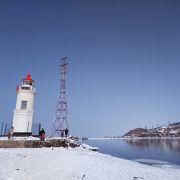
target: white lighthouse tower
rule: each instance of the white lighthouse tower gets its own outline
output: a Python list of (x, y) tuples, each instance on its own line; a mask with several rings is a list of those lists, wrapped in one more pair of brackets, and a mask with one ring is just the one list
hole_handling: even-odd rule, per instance
[(33, 117), (34, 109), (33, 111), (34, 102), (34, 98), (36, 93), (34, 85), (34, 81), (31, 77), (30, 74), (26, 74), (28, 75), (22, 80), (22, 84), (17, 86), (16, 88), (17, 96), (16, 107), (14, 111), (13, 121), (14, 133), (15, 136), (31, 135), (32, 133), (32, 125)]

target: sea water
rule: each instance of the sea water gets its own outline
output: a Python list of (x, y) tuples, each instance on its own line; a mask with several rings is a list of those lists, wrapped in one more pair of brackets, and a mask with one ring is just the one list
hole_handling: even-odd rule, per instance
[(109, 154), (116, 157), (127, 159), (140, 162), (141, 163), (152, 165), (167, 165), (171, 164), (180, 166), (180, 139), (175, 139), (171, 138), (167, 139), (139, 139), (132, 138), (128, 139), (90, 139), (82, 142), (89, 145), (98, 147), (100, 152), (105, 154)]

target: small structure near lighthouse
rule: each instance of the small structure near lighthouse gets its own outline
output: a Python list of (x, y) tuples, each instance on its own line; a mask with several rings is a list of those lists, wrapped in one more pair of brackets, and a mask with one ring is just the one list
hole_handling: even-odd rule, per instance
[(32, 133), (32, 125), (34, 109), (33, 110), (34, 104), (34, 99), (36, 92), (34, 85), (34, 80), (32, 79), (30, 74), (27, 74), (27, 75), (22, 81), (21, 85), (17, 85), (16, 89), (17, 95), (16, 107), (14, 111), (13, 121), (14, 133), (15, 136), (20, 136), (31, 135)]

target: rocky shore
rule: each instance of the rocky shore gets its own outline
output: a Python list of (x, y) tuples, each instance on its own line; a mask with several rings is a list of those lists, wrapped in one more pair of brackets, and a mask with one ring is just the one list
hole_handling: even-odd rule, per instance
[(20, 138), (15, 138), (11, 140), (9, 140), (6, 138), (0, 138), (0, 148), (34, 148), (51, 147), (65, 147), (63, 148), (71, 147), (73, 148), (78, 147), (80, 146), (77, 141), (72, 139), (66, 138), (49, 138), (44, 141), (42, 141), (38, 138), (30, 137), (22, 137)]

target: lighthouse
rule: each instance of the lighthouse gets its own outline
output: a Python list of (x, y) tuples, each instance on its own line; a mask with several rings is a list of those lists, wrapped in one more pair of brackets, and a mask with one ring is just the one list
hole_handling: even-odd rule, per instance
[(23, 79), (22, 80), (21, 85), (17, 85), (16, 89), (17, 95), (16, 107), (14, 111), (13, 122), (14, 131), (14, 135), (17, 136), (31, 135), (32, 133), (32, 125), (34, 109), (33, 110), (34, 104), (34, 99), (36, 92), (34, 85), (34, 80), (32, 79), (30, 74), (27, 74), (25, 78)]

